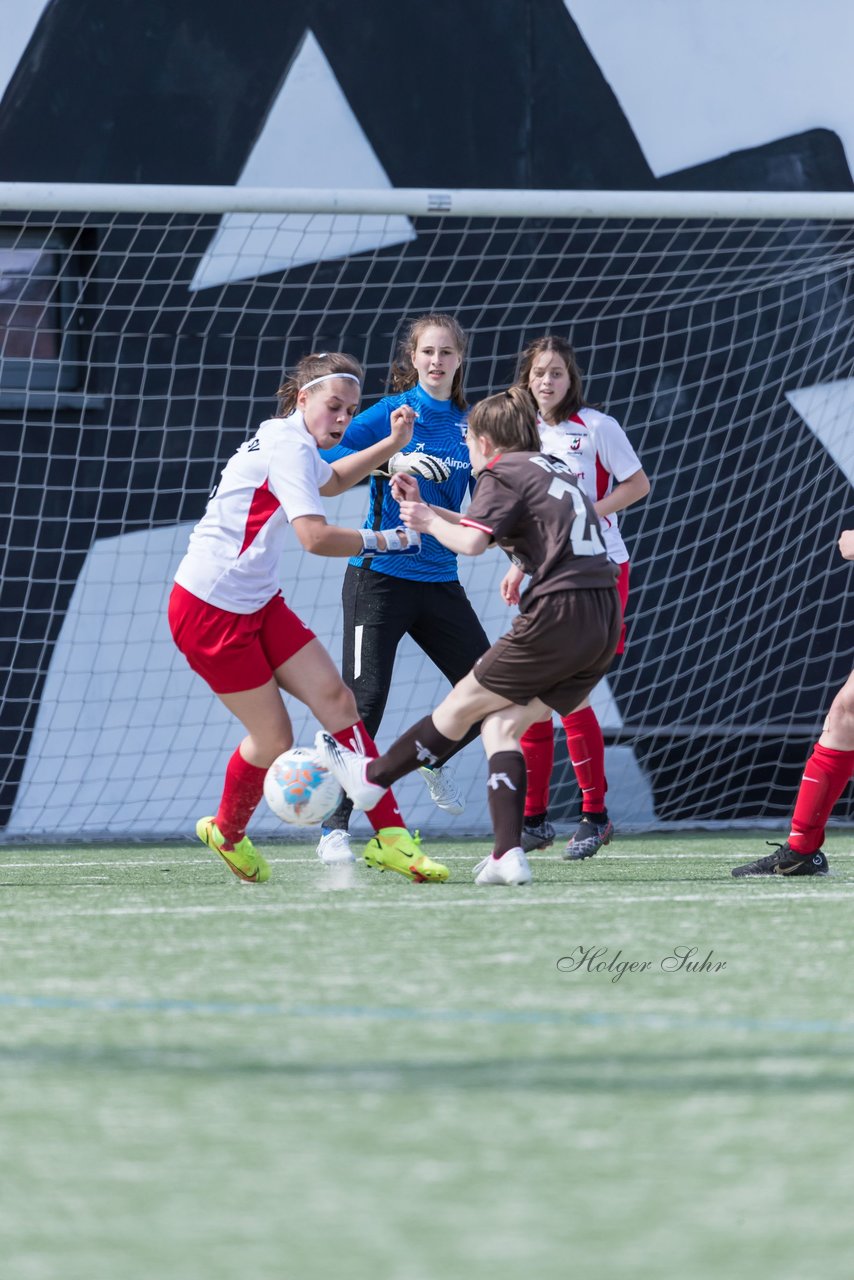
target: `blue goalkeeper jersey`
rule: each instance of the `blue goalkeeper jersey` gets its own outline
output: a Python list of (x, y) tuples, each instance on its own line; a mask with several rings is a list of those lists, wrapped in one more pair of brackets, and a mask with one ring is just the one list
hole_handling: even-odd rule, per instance
[[(354, 418), (339, 446), (321, 453), (328, 462), (370, 446), (389, 436), (391, 412), (403, 404), (411, 405), (417, 413), (412, 439), (402, 452), (421, 452), (441, 459), (451, 471), (448, 480), (438, 484), (416, 476), (424, 502), (459, 511), (470, 485), (471, 471), (468, 449), (465, 443), (466, 411), (458, 409), (451, 401), (437, 401), (417, 384), (412, 389), (384, 398)], [(458, 580), (457, 556), (430, 535), (422, 535), (422, 549), (419, 555), (380, 554), (372, 557), (356, 556), (348, 562), (355, 566), (369, 565), (373, 571), (411, 580), (445, 582)], [(400, 508), (391, 495), (390, 481), (376, 476), (371, 478), (368, 511), (362, 527), (377, 530), (401, 525)]]

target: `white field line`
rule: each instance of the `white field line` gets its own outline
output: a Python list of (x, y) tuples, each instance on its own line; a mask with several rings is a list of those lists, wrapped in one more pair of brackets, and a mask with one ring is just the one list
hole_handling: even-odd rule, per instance
[[(180, 861), (181, 866), (215, 865), (209, 857), (186, 857), (179, 852), (174, 855), (165, 854), (160, 858), (142, 859), (131, 856), (125, 859), (104, 860), (95, 858), (83, 861), (46, 861), (39, 859), (23, 862), (4, 862), (0, 852), (0, 874), (6, 870), (58, 869), (77, 868), (116, 868), (160, 866), (169, 861)], [(652, 853), (609, 853), (597, 863), (618, 861), (685, 860), (729, 861), (734, 855), (730, 853), (700, 851), (693, 853), (656, 854)], [(322, 865), (317, 857), (304, 857), (278, 856), (265, 853), (266, 860), (271, 864), (284, 865)], [(477, 861), (483, 856), (483, 852), (467, 853), (443, 853), (442, 857), (450, 861), (468, 860)], [(559, 855), (528, 854), (528, 862), (559, 863), (565, 861)], [(835, 860), (853, 856), (834, 852), (830, 855)], [(362, 860), (357, 857), (355, 865), (360, 866)]]
[[(480, 911), (515, 910), (530, 907), (561, 907), (578, 904), (590, 905), (593, 894), (587, 894), (582, 898), (568, 898), (563, 892), (546, 897), (533, 897), (527, 892), (500, 895), (480, 893), (472, 897), (451, 899), (402, 896), (391, 901), (380, 901), (361, 898), (348, 900), (346, 888), (331, 899), (327, 896), (310, 903), (279, 902), (271, 903), (256, 901), (251, 903), (184, 906), (153, 906), (40, 910), (40, 919), (123, 916), (199, 916), (270, 913), (281, 914), (307, 914), (329, 908), (353, 912), (417, 910), (455, 910), (473, 908)], [(674, 903), (734, 904), (733, 891), (726, 893), (623, 895), (598, 898), (599, 905), (621, 904)], [(804, 897), (794, 898), (791, 891), (763, 892), (760, 901), (804, 901)], [(847, 890), (820, 893), (820, 901), (850, 901), (854, 890), (852, 886)], [(3, 912), (5, 920), (32, 919), (31, 911), (7, 909)], [(757, 900), (740, 899), (735, 904), (756, 907)]]

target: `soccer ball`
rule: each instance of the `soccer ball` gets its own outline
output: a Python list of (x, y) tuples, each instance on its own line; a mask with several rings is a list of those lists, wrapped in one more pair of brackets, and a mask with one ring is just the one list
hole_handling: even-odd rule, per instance
[(264, 796), (270, 808), (279, 819), (292, 825), (303, 826), (318, 825), (337, 808), (343, 797), (343, 791), (337, 781), (321, 761), (313, 748), (293, 747), (278, 757), (267, 771), (264, 782)]

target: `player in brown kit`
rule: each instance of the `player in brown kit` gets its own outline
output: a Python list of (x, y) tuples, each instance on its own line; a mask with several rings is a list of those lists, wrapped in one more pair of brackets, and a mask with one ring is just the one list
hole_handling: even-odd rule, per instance
[(475, 867), (476, 884), (527, 884), (532, 876), (521, 842), (526, 780), (525, 764), (519, 740), (526, 728), (551, 708), (563, 716), (582, 703), (609, 668), (621, 631), (621, 610), (616, 588), (617, 569), (606, 554), (593, 508), (565, 461), (542, 454), (532, 400), (518, 387), (476, 404), (469, 417), (467, 441), (477, 485), (469, 508), (462, 514), (423, 504), (413, 476), (394, 479), (403, 520), (412, 529), (429, 533), (458, 554), (478, 555), (495, 543), (531, 577), (512, 628), (490, 648), (433, 712), (406, 731), (386, 754), (372, 760), (349, 751), (328, 734), (320, 732), (315, 740), (321, 756), (358, 807), (371, 808), (398, 777), (444, 757), (474, 724), (482, 720), (481, 735), (488, 760), (488, 798), (495, 839), (493, 852)]

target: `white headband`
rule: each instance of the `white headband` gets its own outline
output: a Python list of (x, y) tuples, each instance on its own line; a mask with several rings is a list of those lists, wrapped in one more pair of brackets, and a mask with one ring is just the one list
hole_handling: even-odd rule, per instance
[(360, 379), (354, 374), (347, 372), (341, 372), (337, 373), (329, 373), (318, 377), (302, 385), (298, 390), (301, 391), (327, 380), (334, 378), (348, 378), (357, 382), (361, 388)]

